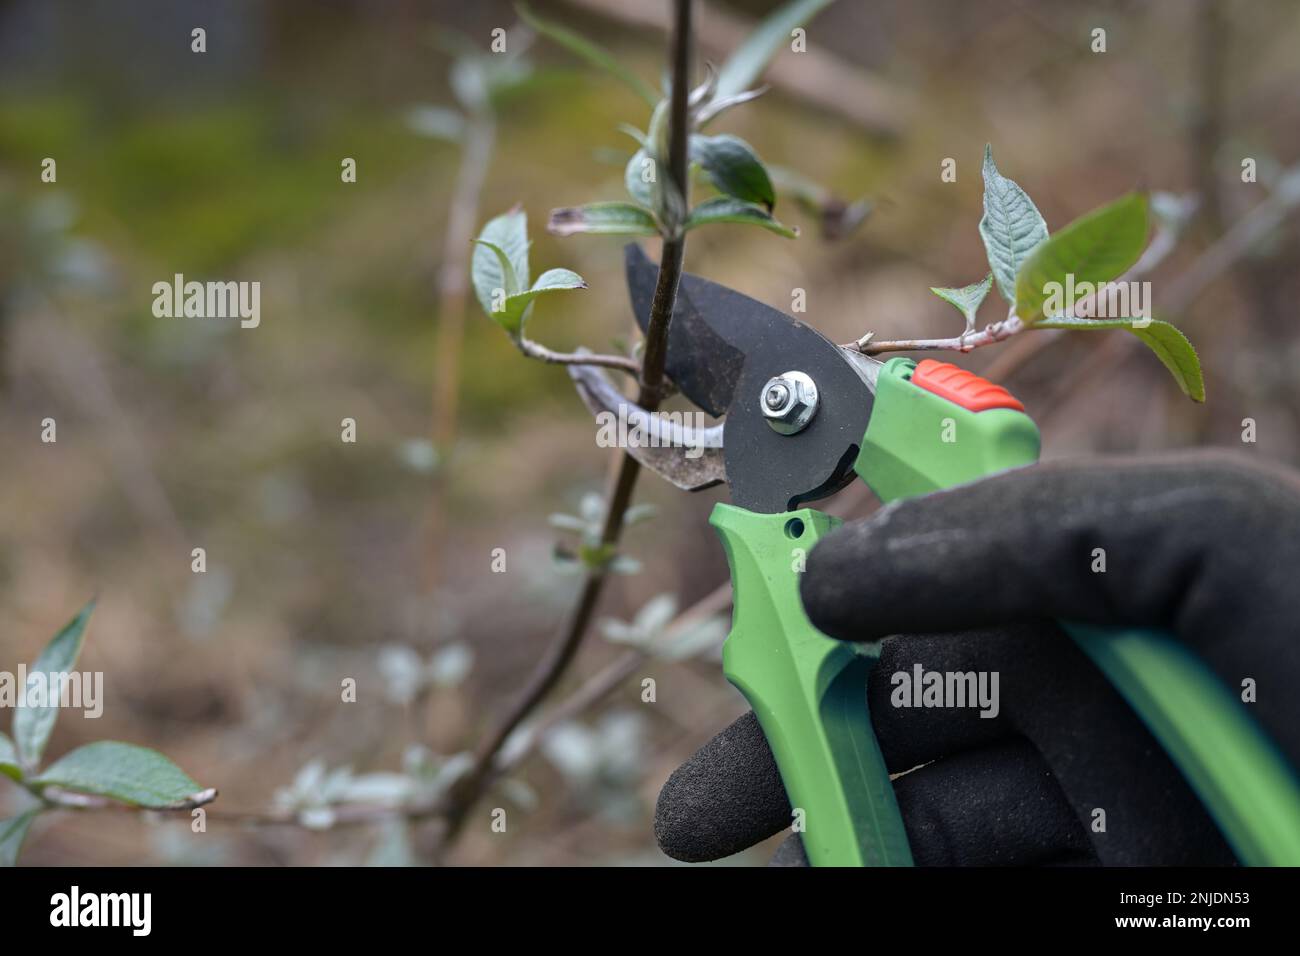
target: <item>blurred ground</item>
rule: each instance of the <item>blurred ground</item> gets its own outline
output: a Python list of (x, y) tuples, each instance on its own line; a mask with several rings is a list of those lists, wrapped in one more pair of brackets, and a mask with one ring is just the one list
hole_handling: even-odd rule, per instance
[[(446, 756), (464, 749), (518, 686), (553, 634), (576, 583), (552, 569), (549, 512), (578, 510), (583, 493), (601, 490), (608, 459), (562, 371), (523, 359), (488, 320), (471, 311), (465, 341), (460, 442), (446, 468), (442, 532), (431, 541), (429, 424), (442, 242), (459, 155), (455, 144), (413, 134), (404, 118), (414, 104), (453, 105), (445, 46), (457, 32), (485, 45), (492, 28), (516, 23), (506, 3), (10, 2), (0, 4), (0, 443), (6, 451), (0, 505), (0, 669), (26, 662), (93, 593), (100, 597), (81, 667), (107, 673), (104, 719), (62, 718), (49, 753), (105, 736), (156, 746), (221, 795), (201, 844), (185, 825), (119, 814), (47, 819), (28, 840), (25, 863), (341, 863), (418, 858), (423, 840), (376, 826), (317, 833), (295, 827), (240, 828), (221, 814), (263, 811), (311, 760), (364, 772), (399, 770), (412, 743)], [(1153, 279), (1156, 296), (1268, 193), (1267, 180), (1300, 159), (1300, 10), (1294, 3), (841, 1), (812, 23), (808, 43), (912, 98), (900, 132), (884, 137), (779, 88), (717, 124), (752, 142), (767, 162), (797, 169), (846, 197), (871, 196), (877, 210), (858, 233), (831, 244), (788, 202), (776, 211), (805, 230), (797, 242), (734, 226), (691, 233), (686, 267), (786, 309), (794, 286), (808, 290), (808, 320), (840, 342), (874, 328), (879, 338), (957, 333), (958, 319), (927, 287), (964, 285), (983, 276), (979, 159), (991, 141), (1003, 172), (1028, 189), (1053, 229), (1135, 186), (1201, 194), (1207, 213)], [(1290, 220), (1173, 318), (1200, 349), (1210, 402), (1187, 402), (1152, 355), (1136, 349), (1105, 365), (1087, 362), (1103, 341), (1082, 336), (1057, 341), (1006, 380), (1044, 427), (1045, 456), (1239, 443), (1243, 417), (1259, 423), (1254, 455), (1300, 462), (1297, 230)], [(649, 824), (656, 789), (673, 766), (743, 708), (709, 655), (683, 663), (646, 663), (660, 690), (658, 706), (643, 706), (635, 678), (517, 771), (508, 833), (468, 827), (455, 863), (659, 863)], [(498, 138), (476, 222), (522, 202), (532, 221), (534, 271), (564, 265), (586, 276), (590, 290), (537, 306), (532, 332), (549, 346), (605, 349), (630, 332), (618, 239), (549, 237), (542, 228), (549, 208), (622, 196), (623, 121), (645, 126), (647, 109), (631, 94), (542, 40), (529, 53), (537, 73), (500, 102)], [(726, 580), (725, 563), (705, 519), (716, 494), (685, 498), (647, 477), (638, 495), (661, 510), (626, 539), (645, 569), (611, 586), (600, 615), (627, 618), (655, 594), (675, 593), (684, 607)], [(262, 325), (257, 329), (153, 318), (151, 284), (174, 275), (262, 281)], [(662, 71), (664, 37), (560, 2), (535, 6), (598, 38), (648, 81)], [(451, 672), (403, 705), (401, 646), (439, 659)], [(620, 653), (594, 634), (559, 697)], [(726, 7), (751, 20), (774, 5), (756, 0)], [(206, 26), (209, 53), (189, 53), (189, 30)], [(359, 682), (358, 703), (338, 704), (340, 678)], [(1258, 160), (1260, 184), (1239, 182), (1244, 156)], [(1107, 28), (1108, 53), (1089, 52), (1090, 30)], [(507, 549), (508, 573), (488, 572), (492, 548)], [(190, 573), (191, 548), (207, 549), (208, 573)], [(58, 159), (57, 185), (38, 180), (45, 156)], [(358, 182), (339, 182), (343, 156), (357, 158)], [(342, 418), (357, 419), (358, 443), (339, 442)], [(38, 441), (44, 417), (57, 419), (58, 443)], [(939, 181), (943, 158), (957, 159), (957, 183)], [(998, 360), (991, 348), (966, 360), (976, 370)]]

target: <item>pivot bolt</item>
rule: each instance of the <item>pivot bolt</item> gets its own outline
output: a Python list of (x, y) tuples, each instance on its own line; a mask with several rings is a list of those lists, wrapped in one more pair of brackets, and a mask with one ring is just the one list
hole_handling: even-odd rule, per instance
[(770, 379), (764, 386), (761, 403), (763, 415), (774, 430), (783, 435), (793, 435), (804, 429), (813, 418), (818, 408), (819, 397), (817, 388), (810, 376), (800, 371), (790, 371)]
[(770, 383), (767, 389), (764, 400), (766, 408), (771, 411), (778, 412), (789, 402), (790, 390), (786, 385), (778, 380), (773, 380), (775, 384)]

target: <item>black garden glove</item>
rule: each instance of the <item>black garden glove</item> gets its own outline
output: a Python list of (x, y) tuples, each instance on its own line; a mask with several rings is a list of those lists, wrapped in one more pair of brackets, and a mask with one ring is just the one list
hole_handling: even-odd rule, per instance
[[(866, 702), (890, 773), (909, 772), (893, 781), (915, 859), (919, 865), (1164, 865), (1231, 864), (1233, 855), (1181, 775), (1129, 707), (1053, 620), (1166, 628), (1190, 645), (1233, 690), (1255, 681), (1257, 701), (1246, 705), (1294, 766), (1300, 766), (1300, 477), (1221, 454), (1038, 465), (931, 496), (899, 503), (829, 536), (810, 553), (801, 593), (812, 623), (833, 637), (861, 642), (891, 635), (866, 689)], [(791, 826), (791, 809), (773, 758), (752, 712), (731, 724), (672, 774), (659, 795), (654, 829), (662, 850), (680, 861), (704, 861), (731, 855)], [(983, 719), (978, 708), (892, 706), (893, 674), (925, 672), (998, 672), (997, 716)], [(774, 864), (805, 863), (802, 845), (792, 837), (778, 850)]]

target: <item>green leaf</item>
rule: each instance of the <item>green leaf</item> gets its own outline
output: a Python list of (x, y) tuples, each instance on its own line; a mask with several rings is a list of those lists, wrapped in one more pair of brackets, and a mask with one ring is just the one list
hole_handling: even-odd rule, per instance
[(480, 250), (485, 249), (494, 257), (495, 264), (487, 262), (472, 262), (472, 273), (476, 294), (484, 311), (492, 318), (501, 323), (509, 296), (518, 292), (518, 281), (506, 252), (498, 244), (482, 239), (473, 239), (473, 243), (478, 245), (473, 254), (477, 258)]
[[(657, 178), (657, 168), (646, 164), (652, 162), (646, 150), (642, 148), (637, 150), (629, 160), (625, 168), (625, 185), (629, 194), (636, 203), (649, 209), (653, 209), (655, 205), (654, 189)], [(655, 177), (650, 182), (645, 179), (646, 172)]]
[(739, 199), (764, 206), (770, 212), (774, 205), (776, 198), (772, 182), (760, 159), (750, 145), (740, 138), (727, 134), (712, 136), (696, 134), (689, 138), (691, 160), (699, 163), (715, 186), (722, 192)]
[(152, 749), (115, 741), (99, 741), (79, 747), (60, 758), (31, 782), (38, 786), (54, 785), (67, 790), (106, 797), (127, 804), (150, 808), (163, 808), (184, 802), (204, 789), (164, 755)]
[(649, 154), (657, 157), (669, 155), (670, 108), (670, 102), (667, 98), (660, 100), (652, 112), (645, 136), (646, 141), (644, 145)]
[(546, 271), (530, 289), (506, 297), (501, 310), (491, 313), (491, 317), (514, 338), (522, 335), (530, 313), (533, 301), (541, 294), (558, 291), (588, 288), (586, 282), (577, 274), (568, 269), (557, 268)]
[(18, 816), (0, 821), (0, 867), (11, 867), (16, 865), (16, 860), (31, 823), (44, 808), (37, 807)]
[(562, 268), (553, 268), (543, 273), (533, 285), (527, 294), (534, 295), (545, 292), (588, 288), (586, 281), (578, 274), (570, 270)]
[(1129, 331), (1143, 341), (1169, 370), (1185, 394), (1194, 401), (1204, 402), (1206, 397), (1203, 377), (1198, 356), (1190, 342), (1180, 330), (1165, 322), (1154, 321), (1144, 328), (1129, 326)]
[(16, 781), (21, 781), (23, 773), (16, 747), (7, 735), (0, 733), (0, 772)]
[(719, 74), (715, 99), (726, 98), (742, 92), (752, 85), (761, 75), (777, 51), (790, 43), (792, 31), (797, 27), (804, 26), (833, 0), (793, 0), (780, 7), (764, 19), (726, 61)]
[[(668, 100), (661, 100), (653, 112), (647, 133), (643, 139), (642, 148), (630, 160), (625, 169), (625, 185), (633, 199), (650, 212), (658, 223), (658, 232), (663, 235), (677, 234), (686, 214), (686, 204), (681, 192), (661, 158), (668, 153)], [(653, 179), (649, 182), (644, 181), (647, 171)], [(653, 161), (653, 165), (647, 166), (647, 161)]]
[(511, 317), (518, 316), (518, 330), (521, 334), (526, 323), (534, 300), (540, 295), (553, 292), (589, 288), (582, 276), (570, 270), (561, 268), (554, 268), (543, 273), (531, 289), (506, 298), (506, 311)]
[(966, 320), (968, 326), (973, 325), (977, 311), (991, 289), (993, 278), (991, 273), (981, 281), (961, 288), (930, 287), (932, 292), (958, 309)]
[[(74, 668), (83, 644), (86, 625), (95, 605), (93, 598), (46, 646), (36, 661), (28, 670), (28, 679), (37, 674), (56, 675), (70, 672)], [(32, 768), (38, 765), (59, 714), (58, 699), (42, 707), (23, 707), (16, 709), (13, 724), (13, 732), (20, 761), (25, 767)]]
[(1034, 329), (1059, 329), (1083, 331), (1114, 329), (1126, 329), (1145, 343), (1170, 371), (1184, 393), (1197, 402), (1205, 402), (1205, 388), (1199, 360), (1195, 349), (1181, 331), (1167, 322), (1155, 321), (1144, 327), (1135, 327), (1131, 319), (1106, 319), (1057, 318), (1034, 324)]
[(587, 544), (585, 542), (579, 546), (578, 559), (587, 569), (596, 570), (604, 568), (610, 564), (617, 555), (617, 545), (606, 543)]
[(660, 230), (654, 217), (649, 211), (635, 204), (624, 202), (600, 202), (577, 207), (560, 208), (552, 211), (547, 229), (550, 233), (563, 237), (581, 233), (596, 234), (640, 236), (658, 235)]
[(525, 4), (520, 3), (515, 6), (519, 16), (538, 33), (559, 44), (589, 64), (606, 71), (624, 83), (652, 107), (658, 99), (648, 85), (621, 64), (611, 53), (580, 34), (566, 27), (538, 16)]
[(1138, 260), (1146, 243), (1148, 228), (1146, 197), (1139, 193), (1131, 193), (1072, 222), (1045, 241), (1021, 264), (1016, 281), (1016, 312), (1022, 322), (1033, 325), (1045, 318), (1054, 318), (1043, 310), (1050, 297), (1044, 289), (1054, 282), (1061, 291), (1067, 287), (1067, 276), (1072, 276), (1075, 288), (1086, 282), (1097, 286), (1118, 278)]
[(991, 146), (986, 146), (983, 168), (984, 188), (984, 214), (978, 226), (985, 245), (989, 264), (1001, 294), (1010, 304), (1015, 302), (1016, 277), (1021, 264), (1048, 235), (1046, 223), (1030, 198), (1016, 183), (1000, 174), (992, 158)]
[(737, 223), (757, 225), (788, 238), (796, 238), (799, 230), (781, 223), (762, 207), (755, 204), (724, 196), (706, 200), (695, 207), (686, 221), (685, 228), (689, 230), (699, 226), (714, 223)]
[(499, 289), (509, 296), (529, 287), (530, 280), (526, 213), (517, 207), (487, 222), (478, 237), (471, 261), (471, 276), (477, 298), (485, 313), (491, 316), (494, 292)]

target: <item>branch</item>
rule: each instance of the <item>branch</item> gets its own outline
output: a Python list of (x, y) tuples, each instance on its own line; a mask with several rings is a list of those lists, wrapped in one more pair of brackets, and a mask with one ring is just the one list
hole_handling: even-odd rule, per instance
[[(449, 465), (458, 429), (470, 251), (485, 182), (497, 139), (495, 119), (490, 106), (470, 112), (445, 228), (442, 250), (442, 265), (437, 278), (437, 324), (435, 332), (430, 437), (435, 450)], [(423, 561), (422, 576), (425, 593), (435, 593), (441, 576), (441, 551), (439, 545), (445, 536), (447, 484), (450, 478), (450, 467), (436, 469), (431, 477), (425, 522), (421, 532)]]
[(624, 356), (595, 354), (587, 352), (573, 353), (563, 353), (554, 351), (532, 340), (522, 337), (516, 343), (523, 354), (531, 358), (552, 364), (597, 366), (620, 370), (634, 376), (640, 376), (641, 368), (634, 359)]
[[(636, 672), (637, 667), (646, 660), (647, 655), (639, 650), (630, 650), (587, 680), (572, 694), (542, 718), (525, 743), (516, 750), (512, 747), (510, 759), (499, 766), (498, 771), (503, 773), (516, 769), (536, 748), (554, 726), (574, 717), (600, 702)], [(664, 636), (670, 636), (707, 618), (724, 612), (732, 604), (733, 594), (730, 581), (725, 581), (678, 615), (664, 627)], [(875, 509), (877, 503), (864, 484), (856, 483), (843, 491), (824, 508), (826, 514), (841, 518), (863, 517)]]
[(438, 279), (438, 324), (434, 351), (435, 361), (432, 440), (438, 448), (449, 448), (455, 439), (460, 389), (460, 363), (466, 317), (467, 281), (471, 245), (481, 196), (495, 141), (495, 123), (491, 112), (484, 110), (470, 115), (446, 226), (442, 250), (443, 262)]
[[(967, 353), (976, 348), (1002, 342), (1029, 329), (1015, 313), (1013, 307), (1006, 318), (987, 326), (979, 332), (937, 339), (897, 340), (877, 342), (873, 340), (874, 332), (868, 332), (854, 342), (846, 343), (842, 347), (869, 355), (900, 351), (946, 350)], [(1111, 286), (1136, 280), (1153, 271), (1176, 247), (1180, 233), (1177, 229), (1166, 227), (1159, 229), (1152, 241), (1137, 262), (1126, 273), (1109, 283), (1105, 283), (1092, 294), (1075, 304), (1076, 311), (1082, 310)], [(1039, 330), (1059, 334), (1060, 330)]]
[(108, 797), (65, 790), (52, 786), (36, 789), (24, 787), (50, 809), (87, 810), (116, 810), (130, 812), (161, 812), (193, 810), (213, 802), (218, 797), (218, 791), (214, 788), (205, 789), (181, 801), (162, 807), (146, 807), (123, 803)]
[(854, 342), (842, 347), (856, 350), (866, 355), (872, 355), (895, 351), (950, 350), (969, 352), (975, 348), (1000, 342), (1023, 331), (1026, 327), (1013, 312), (1005, 319), (987, 326), (979, 332), (941, 339), (898, 340), (878, 342), (872, 340), (874, 333), (868, 333)]
[(1169, 285), (1163, 308), (1170, 313), (1181, 312), (1189, 306), (1206, 286), (1219, 277), (1283, 222), (1300, 204), (1300, 163), (1286, 169), (1272, 193), (1240, 219), (1198, 257), (1184, 274)]
[[(559, 682), (573, 660), (587, 630), (605, 583), (607, 572), (604, 566), (587, 571), (575, 606), (566, 620), (560, 637), (538, 664), (515, 703), (488, 733), (475, 752), (472, 767), (449, 790), (444, 804), (446, 823), (439, 850), (444, 854), (459, 834), (470, 809), (497, 773), (496, 756), (511, 734)], [(651, 307), (640, 374), (638, 404), (652, 412), (659, 406), (664, 393), (664, 367), (668, 333), (684, 259), (684, 236), (664, 240), (658, 279)], [(669, 138), (670, 174), (686, 196), (689, 80), (691, 43), (691, 0), (676, 0), (675, 27), (671, 44), (672, 74)], [(625, 516), (641, 467), (635, 459), (624, 452), (611, 483), (600, 543), (613, 550), (621, 538)]]
[[(533, 753), (538, 745), (556, 725), (574, 718), (603, 700), (636, 672), (638, 668), (650, 656), (642, 650), (629, 650), (589, 678), (571, 695), (546, 714), (532, 730), (526, 742), (516, 750), (512, 745), (510, 759), (499, 764), (498, 771), (504, 773), (514, 769)], [(721, 613), (732, 603), (732, 590), (729, 582), (724, 582), (665, 626), (663, 632), (665, 638), (678, 633), (703, 619)]]

